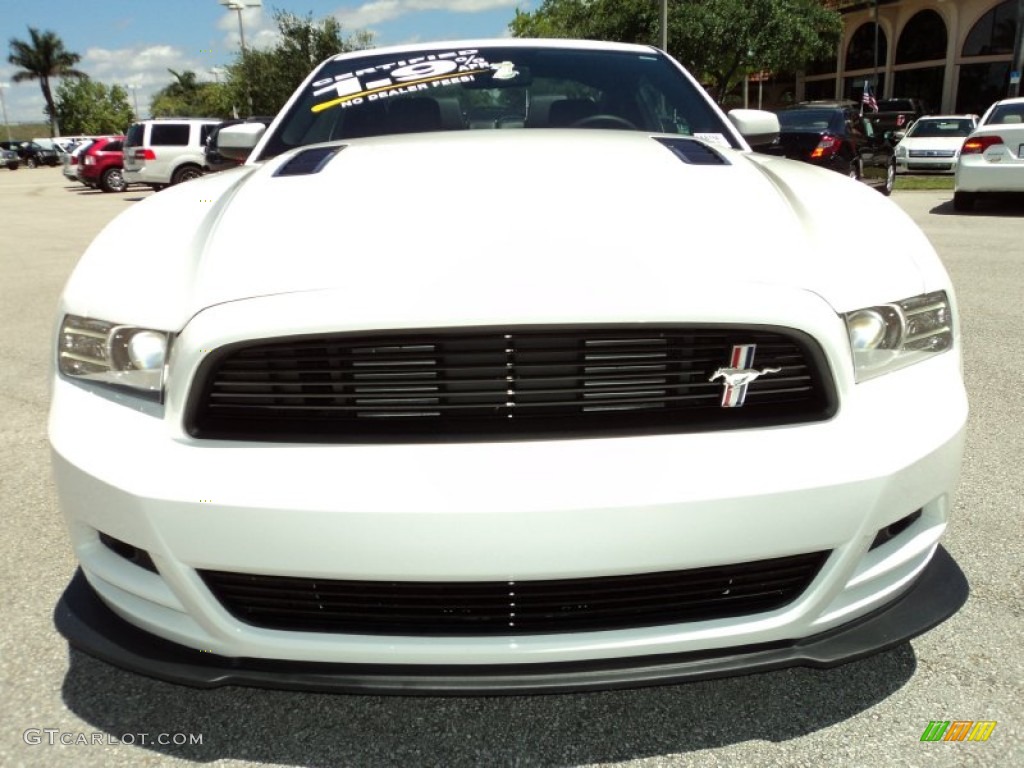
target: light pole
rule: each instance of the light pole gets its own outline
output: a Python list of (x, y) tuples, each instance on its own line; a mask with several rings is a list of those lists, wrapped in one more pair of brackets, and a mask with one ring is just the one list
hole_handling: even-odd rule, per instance
[(8, 141), (12, 140), (6, 108), (6, 103), (3, 94), (5, 89), (9, 87), (10, 84), (6, 82), (0, 82), (0, 107), (2, 109), (4, 124)]
[(1010, 78), (1007, 98), (1017, 97), (1020, 92), (1021, 69), (1024, 64), (1024, 0), (1018, 0), (1017, 7), (1017, 23), (1016, 36), (1012, 60), (1010, 68)]
[(248, 7), (262, 7), (262, 0), (219, 0), (220, 4), (237, 13), (240, 39), (240, 45), (242, 61), (242, 68), (245, 80), (245, 84), (250, 115), (251, 117), (253, 103), (246, 56), (246, 46), (244, 32), (244, 27), (242, 17), (242, 12)]
[(660, 46), (662, 50), (667, 52), (668, 48), (668, 0), (660, 0), (659, 18), (660, 32)]
[(139, 86), (135, 84), (132, 84), (128, 86), (132, 92), (135, 120), (139, 120), (141, 116), (140, 117), (138, 106), (137, 95), (137, 91)]

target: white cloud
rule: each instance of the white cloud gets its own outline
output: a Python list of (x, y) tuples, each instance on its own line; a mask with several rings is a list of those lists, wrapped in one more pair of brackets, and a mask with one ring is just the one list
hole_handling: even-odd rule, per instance
[[(262, 7), (248, 7), (241, 11), (241, 22), (247, 48), (268, 48), (273, 46), (280, 37), (272, 15), (265, 13)], [(225, 9), (225, 13), (217, 20), (217, 28), (224, 33), (223, 44), (227, 50), (240, 51), (240, 37), (239, 12)]]
[(194, 71), (200, 81), (214, 80), (214, 75), (210, 72), (214, 62), (200, 51), (192, 53), (170, 45), (149, 45), (122, 49), (88, 48), (82, 58), (80, 68), (85, 71), (95, 80), (111, 85), (121, 85), (130, 89), (130, 99), (137, 101), (139, 111), (143, 117), (148, 116), (151, 98), (157, 91), (166, 86), (174, 79), (169, 70), (179, 72)]
[(372, 0), (357, 7), (341, 7), (334, 14), (348, 31), (363, 29), (413, 13), (427, 11), (444, 11), (456, 13), (477, 13), (505, 7), (512, 7), (518, 5), (520, 0)]

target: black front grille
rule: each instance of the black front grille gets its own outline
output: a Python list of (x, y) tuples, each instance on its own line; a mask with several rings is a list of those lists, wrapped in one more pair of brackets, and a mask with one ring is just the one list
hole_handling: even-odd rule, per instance
[(955, 150), (909, 150), (909, 157), (922, 158), (951, 158), (955, 157)]
[[(818, 345), (801, 332), (778, 329), (621, 326), (534, 329), (524, 328), (360, 333), (281, 339), (231, 345), (212, 354), (199, 370), (185, 421), (192, 436), (210, 439), (360, 441), (511, 439), (681, 432), (797, 423), (827, 419), (835, 412), (835, 397), (827, 365)], [(735, 345), (755, 344), (754, 369), (779, 368), (751, 382), (742, 408), (722, 408), (723, 382), (709, 380), (719, 368), (729, 367)]]
[(775, 610), (795, 600), (811, 583), (830, 554), (826, 551), (752, 562), (679, 571), (620, 576), (540, 581), (440, 582), (350, 581), (199, 571), (212, 593), (231, 614), (247, 624), (269, 629), (354, 634), (427, 636), (487, 636), (579, 632), (665, 625), (755, 614)]

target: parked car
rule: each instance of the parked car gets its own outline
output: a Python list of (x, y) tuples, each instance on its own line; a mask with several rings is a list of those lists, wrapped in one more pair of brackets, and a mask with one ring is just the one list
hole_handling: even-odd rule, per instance
[(78, 170), (82, 153), (87, 150), (95, 138), (82, 140), (75, 144), (63, 158), (62, 163), (62, 171), (64, 176), (70, 180), (75, 181), (81, 181)]
[(244, 160), (227, 158), (220, 153), (218, 145), (218, 134), (221, 129), (230, 126), (245, 123), (258, 123), (268, 127), (273, 120), (273, 116), (252, 116), (254, 117), (227, 120), (215, 127), (208, 137), (204, 151), (204, 170), (208, 172), (222, 171), (239, 165)]
[(132, 125), (126, 134), (125, 145), (124, 178), (127, 182), (145, 184), (157, 189), (203, 176), (204, 150), (209, 135), (221, 121), (217, 119), (199, 118), (159, 118), (139, 122)]
[(963, 141), (976, 127), (978, 119), (976, 115), (945, 115), (920, 117), (900, 139), (895, 149), (895, 154), (898, 171), (911, 173), (928, 172), (952, 173), (955, 169), (956, 161)]
[[(62, 148), (58, 142), (53, 139), (45, 137), (32, 138), (30, 143), (40, 148), (47, 154), (45, 159), (41, 163), (52, 166), (60, 165)], [(51, 162), (49, 153), (53, 153), (53, 161)]]
[(17, 170), (20, 165), (20, 158), (17, 152), (11, 149), (0, 149), (0, 163), (10, 170)]
[(74, 135), (76, 136), (63, 136), (54, 138), (53, 143), (65, 152), (70, 153), (73, 149), (84, 141), (93, 139), (95, 136)]
[(954, 208), (959, 211), (970, 211), (979, 198), (994, 193), (1024, 192), (1024, 98), (1012, 98), (995, 102), (982, 116), (975, 131), (963, 142), (955, 169), (954, 194)]
[(81, 181), (89, 186), (96, 187), (107, 193), (124, 191), (127, 187), (123, 174), (123, 151), (124, 136), (99, 137), (81, 154), (78, 170)]
[(914, 97), (894, 97), (896, 98), (878, 100), (878, 112), (902, 112), (909, 115), (914, 114), (922, 116), (929, 112), (929, 108), (926, 102), (922, 99)]
[(884, 131), (904, 131), (920, 117), (930, 114), (931, 110), (925, 101), (919, 98), (904, 97), (878, 100), (878, 110), (874, 114), (876, 127)]
[(891, 135), (877, 130), (871, 116), (862, 114), (858, 105), (851, 102), (809, 102), (777, 111), (782, 130), (776, 142), (761, 150), (769, 154), (781, 155), (832, 170), (875, 187), (884, 195), (891, 194), (895, 179), (895, 167), (894, 145)]
[(43, 165), (56, 166), (59, 162), (57, 151), (51, 147), (45, 147), (33, 141), (0, 141), (0, 148), (13, 150), (17, 152), (22, 163), (29, 168), (35, 168)]
[(360, 50), (330, 57), (301, 84), (270, 127), (251, 122), (221, 129), (218, 147), (246, 164), (166, 190), (111, 221), (78, 262), (61, 298), (53, 351), (49, 428), (57, 494), (81, 568), (55, 612), (59, 629), (80, 649), (138, 672), (193, 685), (253, 685), (392, 692), (547, 691), (649, 684), (805, 664), (827, 667), (901, 644), (952, 614), (966, 598), (964, 576), (938, 544), (954, 507), (967, 418), (957, 306), (951, 282), (928, 239), (893, 202), (840, 175), (749, 149), (780, 129), (775, 115), (757, 110), (722, 111), (678, 61), (652, 46), (586, 41), (502, 39)]

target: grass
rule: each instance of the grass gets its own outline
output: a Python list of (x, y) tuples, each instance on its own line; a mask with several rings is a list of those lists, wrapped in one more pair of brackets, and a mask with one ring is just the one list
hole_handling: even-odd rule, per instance
[[(48, 123), (21, 123), (19, 124), (11, 124), (8, 126), (11, 139), (17, 141), (21, 141), (50, 136), (50, 127)], [(0, 126), (0, 138), (7, 140), (7, 134)]]
[(954, 178), (952, 174), (947, 175), (940, 175), (918, 176), (901, 175), (897, 176), (894, 189), (898, 190), (948, 190), (952, 191), (954, 186)]

